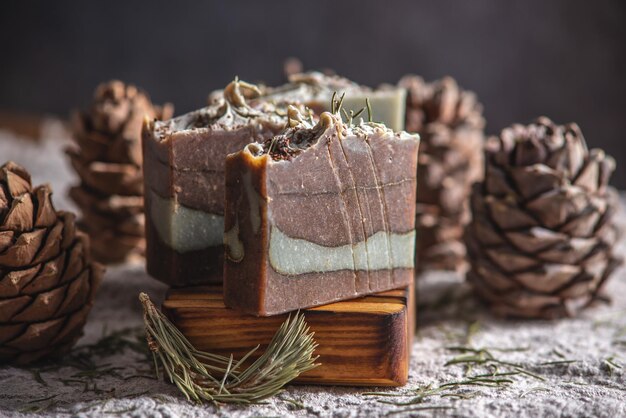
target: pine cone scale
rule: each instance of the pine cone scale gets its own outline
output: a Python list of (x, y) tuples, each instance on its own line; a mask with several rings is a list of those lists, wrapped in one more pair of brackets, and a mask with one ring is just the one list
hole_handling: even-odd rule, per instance
[(531, 254), (540, 254), (543, 252), (562, 244), (566, 243), (567, 239), (567, 235), (544, 228), (536, 226), (537, 227), (531, 227), (525, 230), (517, 231), (516, 230), (503, 232), (505, 238), (509, 242), (517, 249), (523, 252)]
[(33, 259), (31, 263), (40, 263), (48, 260), (58, 254), (61, 249), (61, 237), (64, 226), (61, 220), (50, 229), (46, 230), (46, 236), (42, 243), (38, 252)]
[(56, 223), (57, 217), (51, 202), (51, 189), (47, 186), (42, 186), (35, 189), (37, 206), (34, 227), (48, 227)]
[(33, 267), (28, 269), (11, 271), (5, 274), (0, 283), (0, 293), (6, 297), (11, 297), (19, 295), (20, 291), (25, 287), (38, 272), (38, 267)]
[(525, 287), (534, 292), (548, 294), (552, 294), (562, 289), (582, 272), (582, 268), (570, 265), (558, 264), (553, 264), (546, 264), (533, 271), (522, 272), (516, 275), (515, 279)]
[(30, 193), (30, 183), (31, 179), (29, 174), (19, 166), (16, 164), (10, 162), (4, 166), (0, 175), (0, 181), (4, 181), (4, 186), (9, 191), (9, 195), (14, 199), (22, 195)]
[(63, 299), (67, 286), (62, 286), (60, 287), (51, 289), (51, 290), (37, 294), (34, 298), (30, 297), (30, 303), (26, 306), (18, 313), (11, 318), (11, 321), (16, 322), (37, 322), (52, 318), (57, 311)]
[(0, 254), (2, 254), (13, 242), (15, 233), (12, 231), (0, 231)]
[[(15, 339), (18, 335), (22, 334), (27, 325), (23, 324), (0, 324), (0, 353), (4, 350), (2, 344), (8, 341)], [(3, 356), (0, 354), (0, 359)]]
[(540, 226), (540, 223), (532, 214), (520, 208), (516, 203), (507, 198), (502, 199), (492, 196), (487, 196), (484, 202), (486, 206), (484, 213), (487, 218), (503, 230), (518, 230)]
[(0, 322), (8, 322), (16, 314), (25, 308), (32, 300), (29, 296), (25, 295), (8, 299), (4, 299), (0, 300)]
[(8, 228), (19, 231), (27, 231), (33, 228), (33, 221), (31, 216), (30, 216), (34, 208), (31, 196), (28, 193), (14, 198), (5, 220), (3, 228), (9, 229)]
[(88, 270), (84, 270), (81, 274), (68, 284), (65, 290), (66, 294), (62, 304), (56, 311), (56, 315), (64, 315), (74, 311), (83, 306), (89, 295), (90, 283), (90, 276), (91, 272)]
[[(59, 283), (63, 269), (65, 254), (61, 254), (61, 255), (41, 265), (41, 267), (37, 266), (34, 270), (34, 273), (28, 282), (19, 289), (21, 293), (29, 295), (35, 294), (52, 288)], [(35, 278), (36, 276), (36, 280), (31, 280)]]
[(20, 234), (14, 244), (5, 250), (0, 256), (0, 265), (3, 265), (7, 267), (18, 267), (26, 264), (30, 264), (34, 258), (39, 248), (45, 237), (46, 233), (46, 229), (37, 229), (31, 232), (27, 232)]
[(50, 320), (44, 322), (32, 323), (28, 327), (21, 335), (15, 338), (10, 342), (5, 343), (5, 346), (12, 348), (19, 349), (25, 346), (29, 347), (33, 351), (40, 350), (47, 346), (58, 334), (62, 328), (65, 318), (60, 318), (56, 319)]

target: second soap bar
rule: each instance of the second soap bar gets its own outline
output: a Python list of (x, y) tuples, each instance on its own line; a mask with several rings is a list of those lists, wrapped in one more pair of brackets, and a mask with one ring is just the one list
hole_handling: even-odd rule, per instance
[(336, 114), (322, 113), (317, 124), (304, 120), (292, 107), (289, 119), (290, 129), (262, 144), (250, 144), (242, 151), (227, 157), (226, 165), (225, 242), (226, 248), (224, 295), (227, 306), (260, 316), (272, 315), (405, 286), (412, 282), (414, 265), (416, 169), (419, 137), (402, 132), (396, 133), (380, 124), (362, 122), (357, 125), (346, 123)]

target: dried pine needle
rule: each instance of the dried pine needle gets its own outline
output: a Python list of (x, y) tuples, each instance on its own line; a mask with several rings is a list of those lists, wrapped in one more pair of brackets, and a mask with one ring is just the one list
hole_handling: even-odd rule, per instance
[(31, 372), (35, 381), (44, 386), (48, 386), (47, 382), (43, 379), (39, 370), (32, 370)]
[(386, 415), (389, 416), (400, 414), (405, 414), (413, 412), (428, 411), (441, 410), (445, 410), (454, 409), (454, 407), (452, 406), (421, 406), (419, 407), (409, 408), (395, 411), (391, 411)]
[(578, 362), (578, 360), (554, 360), (556, 361), (551, 361), (539, 363), (538, 366), (548, 366), (567, 365), (572, 364)]
[(317, 366), (313, 352), (317, 346), (302, 314), (297, 313), (286, 320), (277, 331), (264, 353), (243, 371), (238, 370), (249, 356), (255, 352), (258, 346), (239, 360), (197, 350), (175, 326), (156, 308), (145, 293), (141, 293), (139, 298), (143, 305), (146, 336), (149, 348), (153, 353), (155, 364), (160, 363), (168, 379), (178, 387), (188, 400), (200, 403), (206, 401), (214, 403), (255, 403), (280, 392), (283, 386), (301, 374)]
[(550, 392), (550, 389), (545, 387), (534, 387), (522, 393), (519, 397), (522, 398), (526, 397), (529, 394), (535, 392)]
[(602, 362), (606, 367), (609, 373), (609, 375), (612, 375), (612, 372), (623, 368), (622, 367), (621, 365), (615, 362), (615, 358), (616, 357), (612, 356), (603, 360)]

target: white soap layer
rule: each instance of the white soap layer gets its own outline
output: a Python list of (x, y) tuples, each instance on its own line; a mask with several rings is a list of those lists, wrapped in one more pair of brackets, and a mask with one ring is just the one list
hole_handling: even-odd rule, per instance
[(389, 233), (380, 231), (369, 237), (364, 241), (354, 244), (349, 244), (337, 247), (328, 247), (320, 245), (301, 239), (292, 238), (286, 235), (276, 227), (272, 227), (270, 235), (269, 256), (271, 265), (274, 270), (284, 275), (296, 275), (308, 273), (320, 273), (344, 270), (359, 270), (370, 271), (400, 268), (414, 268), (415, 230), (403, 234)]
[(162, 241), (170, 247), (180, 253), (204, 249), (209, 247), (223, 245), (224, 221), (223, 216), (188, 208), (179, 204), (173, 199), (163, 198), (151, 190), (150, 195), (151, 206), (150, 211), (151, 221), (155, 227)]

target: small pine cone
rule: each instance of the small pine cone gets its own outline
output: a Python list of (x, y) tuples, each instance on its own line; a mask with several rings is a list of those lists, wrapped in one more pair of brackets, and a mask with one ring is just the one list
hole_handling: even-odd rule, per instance
[(143, 254), (145, 246), (144, 237), (141, 131), (144, 119), (166, 119), (172, 117), (173, 109), (171, 105), (166, 105), (162, 108), (153, 105), (147, 95), (133, 86), (116, 80), (100, 85), (95, 91), (93, 103), (88, 112), (75, 114), (73, 120), (73, 130), (76, 146), (67, 150), (74, 168), (81, 178), (81, 184), (70, 189), (70, 195), (81, 209), (82, 217), (80, 225), (91, 237), (94, 258), (105, 263), (121, 262), (131, 254)]
[(0, 168), (0, 363), (26, 364), (48, 356), (61, 354), (69, 350), (80, 336), (103, 273), (101, 266), (89, 260), (89, 237), (75, 230), (73, 214), (55, 211), (50, 199), (51, 191), (47, 185), (32, 188), (29, 174), (22, 167), (10, 162)]
[(406, 131), (419, 133), (421, 137), (420, 151), (418, 159), (416, 225), (417, 233), (416, 257), (418, 270), (451, 270), (463, 272), (467, 269), (466, 250), (463, 240), (464, 229), (471, 217), (469, 202), (472, 184), (483, 179), (483, 164), (484, 120), (481, 106), (474, 93), (462, 90), (452, 78), (448, 77), (432, 83), (426, 83), (418, 76), (409, 75), (400, 80), (399, 85), (407, 89)]
[(528, 126), (515, 125), (502, 131), (500, 138), (490, 138), (486, 145), (486, 171), (484, 183), (476, 184), (472, 200), (473, 219), (467, 231), (467, 241), (472, 266), (467, 278), (477, 293), (498, 315), (531, 318), (553, 318), (573, 316), (596, 299), (610, 274), (621, 262), (614, 252), (614, 246), (620, 235), (614, 219), (619, 202), (616, 190), (607, 185), (616, 162), (599, 149), (588, 150), (578, 125), (558, 126), (544, 116)]

